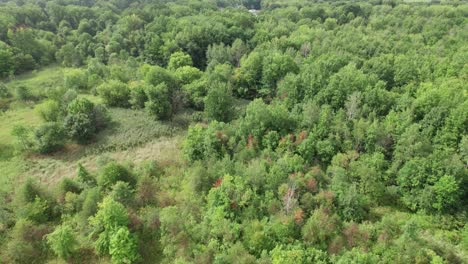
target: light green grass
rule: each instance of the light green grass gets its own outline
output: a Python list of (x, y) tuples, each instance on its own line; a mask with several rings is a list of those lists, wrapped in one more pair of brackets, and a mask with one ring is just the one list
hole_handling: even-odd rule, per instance
[(33, 96), (40, 96), (44, 94), (48, 89), (51, 89), (61, 85), (63, 85), (64, 73), (68, 69), (55, 65), (51, 66), (45, 67), (40, 70), (37, 70), (16, 76), (15, 79), (10, 81), (6, 83), (10, 91), (14, 92), (15, 88), (19, 86), (23, 86), (27, 87)]
[(1, 114), (0, 115), (0, 144), (11, 144), (15, 138), (11, 134), (12, 129), (16, 125), (22, 125), (32, 127), (39, 125), (42, 121), (38, 114), (34, 110), (33, 108), (29, 107), (24, 107), (26, 108), (21, 108), (13, 110), (9, 110)]

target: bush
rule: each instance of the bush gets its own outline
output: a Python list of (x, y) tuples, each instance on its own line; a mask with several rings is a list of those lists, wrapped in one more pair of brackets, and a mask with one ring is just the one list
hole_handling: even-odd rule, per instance
[(189, 127), (187, 136), (184, 142), (183, 147), (183, 151), (186, 158), (190, 161), (202, 160), (205, 156), (205, 149), (204, 144), (205, 130), (202, 126), (197, 124), (197, 125)]
[(44, 121), (49, 122), (57, 122), (60, 118), (62, 114), (60, 105), (57, 101), (53, 100), (47, 100), (36, 106), (35, 110)]
[(81, 218), (84, 220), (84, 223), (87, 223), (88, 218), (96, 213), (98, 209), (98, 204), (101, 199), (101, 196), (99, 188), (95, 187), (90, 189), (85, 190), (82, 194), (84, 198), (82, 209), (80, 213)]
[(159, 120), (167, 120), (171, 118), (173, 113), (172, 108), (168, 87), (164, 82), (156, 86), (151, 86), (146, 90), (146, 94), (149, 100), (144, 104), (148, 112)]
[(176, 52), (172, 54), (171, 54), (168, 65), (168, 69), (171, 70), (175, 70), (182, 67), (187, 66), (192, 66), (192, 58), (187, 54), (183, 52)]
[(132, 189), (128, 182), (126, 182), (118, 181), (117, 183), (112, 186), (112, 188), (111, 192), (109, 196), (114, 200), (125, 205), (128, 205), (132, 203), (134, 196), (134, 189)]
[(81, 192), (82, 188), (79, 183), (72, 179), (65, 177), (58, 183), (57, 188), (57, 193), (59, 200), (63, 201), (65, 198), (66, 193), (69, 192), (78, 194)]
[(42, 225), (38, 225), (28, 220), (20, 219), (16, 223), (11, 233), (11, 240), (4, 246), (6, 247), (1, 249), (3, 254), (4, 252), (8, 260), (7, 263), (38, 263), (43, 262), (45, 255), (42, 250), (42, 242), (43, 237), (47, 232), (46, 227)]
[(233, 110), (233, 106), (234, 98), (233, 100), (231, 89), (227, 83), (215, 82), (211, 86), (205, 99), (205, 112), (208, 118), (214, 120), (218, 121), (227, 122), (232, 119), (234, 114)]
[(97, 131), (92, 118), (88, 115), (80, 113), (73, 115), (67, 115), (64, 122), (64, 126), (69, 137), (81, 143), (85, 143), (91, 139)]
[(128, 107), (130, 98), (130, 90), (128, 86), (124, 83), (120, 81), (114, 80), (102, 84), (97, 88), (97, 92), (103, 99), (105, 103), (110, 106), (119, 107)]
[(148, 99), (146, 92), (149, 88), (150, 90), (150, 85), (147, 84), (143, 82), (133, 82), (131, 83), (130, 84), (130, 101), (129, 101), (132, 107), (136, 109), (140, 109), (145, 107), (145, 104)]
[(15, 139), (15, 147), (20, 150), (18, 151), (23, 151), (30, 150), (34, 145), (34, 141), (32, 137), (32, 134), (31, 129), (22, 125), (15, 125), (12, 130), (11, 134)]
[(78, 164), (77, 177), (78, 181), (83, 184), (90, 186), (95, 186), (96, 184), (96, 179), (87, 171), (85, 167), (84, 167), (80, 164)]
[(75, 238), (73, 231), (69, 226), (65, 225), (57, 226), (54, 231), (46, 236), (47, 242), (50, 247), (55, 254), (62, 259), (66, 259), (70, 257), (75, 251), (78, 243)]
[(68, 106), (67, 111), (67, 115), (64, 121), (64, 127), (66, 132), (72, 139), (77, 141), (81, 143), (88, 141), (93, 137), (95, 133), (104, 128), (109, 121), (106, 109), (100, 105), (96, 106), (91, 102), (84, 98), (77, 98), (71, 102)]
[(52, 152), (62, 148), (65, 142), (65, 135), (61, 126), (56, 123), (49, 122), (42, 125), (36, 129), (34, 133), (35, 145), (37, 151), (43, 154)]
[(27, 219), (33, 221), (37, 223), (44, 223), (51, 220), (52, 214), (50, 205), (48, 201), (37, 196), (36, 196), (33, 201), (24, 205), (16, 211), (17, 217), (21, 219)]
[(103, 187), (106, 188), (110, 188), (116, 183), (119, 181), (126, 182), (133, 186), (136, 184), (135, 180), (133, 176), (129, 170), (124, 166), (116, 163), (117, 162), (111, 162), (108, 164), (103, 168), (101, 173), (98, 179), (98, 185)]
[(22, 101), (29, 100), (33, 97), (32, 96), (28, 87), (21, 85), (20, 85), (15, 88), (15, 95), (18, 100), (24, 100)]
[(88, 78), (86, 70), (78, 69), (71, 69), (65, 74), (64, 79), (64, 84), (66, 88), (72, 89), (83, 90), (88, 88)]
[(6, 85), (5, 84), (0, 82), (0, 99), (2, 99), (10, 97), (11, 95)]
[(135, 263), (140, 257), (138, 251), (137, 242), (134, 236), (131, 235), (127, 227), (121, 227), (111, 236), (109, 244), (109, 252), (112, 258), (112, 263), (121, 264), (131, 263)]

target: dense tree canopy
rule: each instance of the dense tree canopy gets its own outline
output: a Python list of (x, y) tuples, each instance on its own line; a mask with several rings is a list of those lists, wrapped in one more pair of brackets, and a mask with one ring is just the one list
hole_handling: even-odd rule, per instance
[[(468, 94), (468, 5), (457, 0), (410, 3), (412, 1), (200, 0), (153, 1), (23, 0), (0, 2), (0, 110), (34, 106), (41, 124), (33, 128), (21, 124), (13, 127), (17, 156), (32, 160), (41, 169), (53, 166), (39, 160), (47, 155), (64, 163), (77, 158), (78, 175), (43, 177), (49, 188), (22, 174), (14, 190), (0, 191), (0, 263), (49, 263), (58, 258), (71, 263), (259, 263), (466, 263), (468, 259)], [(51, 64), (63, 70), (59, 80), (46, 80), (30, 88), (13, 82)], [(142, 143), (165, 126), (172, 141), (149, 146)], [(138, 137), (137, 141), (119, 148), (105, 143), (122, 140), (111, 133), (128, 128), (123, 137)], [(87, 158), (92, 154), (100, 155), (95, 162)], [(124, 152), (140, 146), (139, 152)], [(0, 141), (0, 162), (4, 150)], [(154, 124), (145, 131), (145, 123)], [(120, 162), (123, 156), (130, 162)]]

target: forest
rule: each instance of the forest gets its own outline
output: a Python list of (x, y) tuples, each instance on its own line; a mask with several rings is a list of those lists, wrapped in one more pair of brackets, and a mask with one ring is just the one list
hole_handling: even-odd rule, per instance
[(355, 0), (0, 0), (0, 263), (72, 263), (281, 264), (468, 263), (468, 3), (457, 0)]

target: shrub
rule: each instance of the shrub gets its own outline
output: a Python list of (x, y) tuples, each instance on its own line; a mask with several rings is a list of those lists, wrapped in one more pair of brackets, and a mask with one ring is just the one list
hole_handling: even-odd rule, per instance
[(38, 225), (28, 220), (24, 219), (19, 219), (16, 223), (11, 233), (11, 238), (9, 242), (5, 246), (2, 250), (5, 254), (8, 259), (7, 263), (38, 263), (42, 262), (45, 255), (42, 251), (42, 241), (43, 237), (47, 232), (46, 227), (42, 225)]
[(212, 84), (205, 99), (205, 112), (208, 118), (214, 120), (225, 122), (230, 121), (233, 117), (234, 114), (233, 109), (234, 98), (233, 100), (231, 89), (227, 83), (217, 82)]
[(121, 227), (110, 237), (109, 252), (112, 259), (112, 263), (119, 264), (135, 263), (140, 257), (137, 249), (137, 243), (135, 237), (131, 235), (127, 227)]
[(66, 88), (72, 89), (83, 90), (88, 88), (88, 78), (86, 70), (78, 69), (71, 69), (65, 74), (64, 79), (64, 84)]
[(189, 161), (194, 161), (203, 159), (205, 155), (204, 140), (205, 134), (205, 130), (202, 126), (197, 124), (197, 125), (189, 127), (187, 136), (185, 139), (183, 146), (183, 150), (184, 154)]
[(85, 167), (84, 167), (80, 164), (78, 164), (77, 177), (78, 181), (85, 185), (92, 186), (96, 185), (96, 179), (87, 171)]
[(156, 185), (154, 179), (149, 176), (144, 176), (139, 178), (136, 189), (136, 198), (138, 203), (142, 206), (150, 204), (154, 204), (156, 201), (156, 194), (157, 190), (158, 190)]
[(96, 132), (96, 128), (93, 121), (92, 117), (86, 114), (80, 113), (79, 114), (69, 115), (68, 114), (64, 121), (64, 126), (69, 137), (81, 143), (87, 142), (93, 137)]
[(128, 205), (132, 203), (134, 196), (134, 189), (130, 186), (128, 182), (126, 182), (118, 181), (117, 183), (112, 186), (112, 189), (109, 196), (114, 200), (125, 205)]
[(73, 233), (73, 231), (70, 226), (65, 225), (57, 226), (54, 231), (46, 236), (47, 242), (50, 247), (55, 254), (59, 257), (63, 259), (67, 259), (75, 252), (77, 244), (78, 244)]
[(36, 129), (34, 133), (35, 145), (36, 149), (39, 153), (43, 153), (43, 154), (52, 152), (62, 148), (65, 142), (65, 135), (61, 126), (56, 123), (49, 122), (42, 125)]
[(129, 107), (130, 91), (128, 85), (120, 81), (114, 80), (110, 81), (102, 84), (97, 88), (97, 92), (103, 99), (105, 103), (110, 106), (119, 107)]
[(178, 82), (184, 85), (190, 84), (191, 83), (199, 79), (203, 76), (203, 72), (198, 69), (194, 67), (188, 66), (183, 66), (174, 71), (174, 75)]
[(85, 191), (81, 194), (84, 195), (84, 199), (82, 209), (80, 214), (82, 219), (87, 220), (88, 218), (96, 213), (98, 208), (98, 202), (100, 201), (101, 197), (100, 191), (98, 187), (94, 188), (93, 188), (85, 190)]
[(15, 95), (18, 100), (23, 100), (23, 101), (31, 99), (32, 97), (31, 93), (28, 87), (21, 85), (20, 85), (15, 88)]
[(60, 105), (57, 101), (53, 100), (47, 100), (36, 106), (35, 110), (44, 121), (49, 122), (57, 122), (60, 118), (62, 114)]
[(68, 106), (67, 111), (67, 115), (64, 121), (64, 127), (66, 132), (72, 139), (77, 141), (83, 143), (89, 140), (93, 137), (95, 133), (104, 128), (109, 121), (106, 109), (100, 105), (96, 106), (91, 102), (84, 98), (77, 98), (71, 102)]
[(23, 151), (30, 150), (34, 145), (34, 141), (33, 141), (31, 129), (22, 125), (15, 125), (13, 128), (11, 133), (13, 137), (14, 137), (16, 142), (15, 143), (16, 147), (21, 151)]
[(16, 211), (17, 215), (18, 218), (31, 220), (37, 223), (44, 223), (50, 220), (52, 215), (51, 212), (51, 208), (47, 200), (43, 199), (39, 198), (41, 197), (36, 196), (33, 202), (28, 203), (24, 205)]
[(109, 249), (111, 236), (121, 227), (127, 226), (129, 222), (128, 214), (127, 211), (123, 205), (113, 200), (109, 197), (106, 197), (103, 202), (98, 205), (99, 209), (95, 216), (90, 218), (90, 222), (94, 229), (94, 234), (98, 235), (98, 239), (94, 243), (97, 252), (102, 255), (105, 254), (109, 254)]
[(171, 90), (176, 87), (176, 81), (175, 79), (169, 71), (161, 67), (157, 66), (152, 66), (146, 71), (145, 78), (145, 82), (149, 84), (154, 86), (158, 85), (162, 83), (165, 83), (168, 87)]
[(173, 113), (170, 98), (168, 87), (165, 83), (161, 83), (160, 85), (148, 87), (146, 94), (149, 100), (144, 104), (148, 112), (159, 120), (166, 120), (171, 118)]
[(2, 99), (10, 97), (11, 95), (6, 85), (5, 84), (0, 82), (0, 99)]
[(129, 170), (124, 166), (116, 163), (115, 162), (111, 162), (108, 164), (103, 168), (101, 173), (98, 179), (98, 185), (103, 187), (105, 188), (109, 188), (119, 181), (126, 182), (132, 185), (133, 187), (135, 184), (135, 180), (133, 176)]
[(168, 69), (171, 70), (175, 70), (181, 67), (186, 66), (192, 66), (192, 58), (188, 54), (179, 51), (172, 54), (171, 54), (168, 65)]
[(80, 193), (82, 189), (80, 185), (75, 181), (72, 179), (66, 177), (62, 179), (57, 186), (57, 193), (59, 200), (64, 201), (66, 193), (69, 192), (78, 194)]
[(138, 109), (144, 108), (145, 104), (145, 103), (148, 99), (148, 97), (146, 93), (146, 90), (150, 89), (150, 85), (147, 84), (143, 82), (133, 82), (129, 84), (130, 88), (130, 101), (129, 101), (133, 108)]

